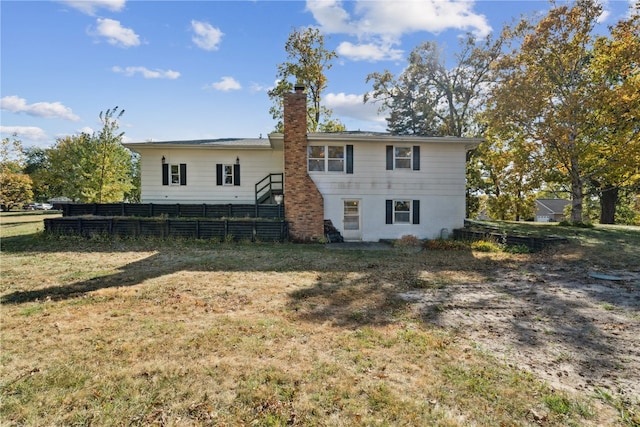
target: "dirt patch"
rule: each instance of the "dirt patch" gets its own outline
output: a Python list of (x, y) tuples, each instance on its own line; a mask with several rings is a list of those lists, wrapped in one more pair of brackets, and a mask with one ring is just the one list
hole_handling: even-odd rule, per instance
[(592, 277), (588, 271), (540, 262), (512, 269), (501, 269), (493, 273), (489, 281), (448, 285), (439, 289), (420, 289), (400, 294), (426, 321), (439, 326), (454, 328), (481, 348), (504, 359), (507, 364), (528, 370), (544, 379), (554, 387), (572, 391), (606, 393), (638, 406), (640, 398), (640, 271), (600, 271), (619, 280), (603, 280)]

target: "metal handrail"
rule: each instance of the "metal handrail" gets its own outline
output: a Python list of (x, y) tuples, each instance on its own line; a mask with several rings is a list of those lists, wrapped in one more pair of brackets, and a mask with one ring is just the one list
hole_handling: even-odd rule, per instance
[[(255, 198), (256, 208), (263, 196), (268, 195), (266, 199), (270, 199), (276, 194), (282, 194), (284, 187), (283, 185), (284, 183), (283, 173), (273, 173), (268, 175), (257, 183), (255, 185)], [(279, 189), (277, 185), (277, 184), (279, 184)]]

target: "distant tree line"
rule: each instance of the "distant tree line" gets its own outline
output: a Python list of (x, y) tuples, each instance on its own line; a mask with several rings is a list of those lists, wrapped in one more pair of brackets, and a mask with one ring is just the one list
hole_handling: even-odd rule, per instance
[(91, 135), (86, 133), (58, 138), (51, 148), (30, 147), (24, 148), (16, 136), (3, 139), (0, 160), (0, 203), (4, 209), (21, 208), (32, 201), (43, 202), (59, 197), (65, 197), (76, 203), (105, 203), (125, 201), (140, 202), (140, 181), (138, 157), (122, 145), (123, 132), (118, 132), (118, 121), (125, 112), (117, 107), (98, 114), (103, 126), (101, 130)]

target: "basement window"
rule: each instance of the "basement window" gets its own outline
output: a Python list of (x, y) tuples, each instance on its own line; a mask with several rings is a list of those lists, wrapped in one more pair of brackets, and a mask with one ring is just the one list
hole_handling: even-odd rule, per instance
[(402, 223), (406, 224), (410, 223), (411, 213), (411, 200), (394, 200), (394, 221), (393, 219), (394, 224), (398, 224)]
[(420, 224), (420, 200), (386, 200), (386, 224)]

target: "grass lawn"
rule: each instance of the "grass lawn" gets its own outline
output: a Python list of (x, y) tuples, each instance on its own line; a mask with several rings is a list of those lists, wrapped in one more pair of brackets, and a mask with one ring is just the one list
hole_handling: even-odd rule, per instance
[[(538, 375), (481, 346), (460, 329), (440, 325), (432, 316), (446, 306), (420, 310), (402, 295), (451, 289), (494, 281), (498, 270), (518, 271), (544, 262), (565, 268), (599, 265), (639, 272), (640, 229), (631, 227), (601, 227), (581, 229), (502, 223), (501, 227), (569, 237), (570, 243), (536, 255), (466, 250), (417, 250), (413, 247), (397, 247), (386, 250), (340, 250), (338, 245), (232, 244), (203, 241), (55, 237), (43, 235), (42, 215), (1, 215), (0, 346), (0, 421), (2, 425), (41, 425), (286, 426), (469, 426), (598, 426), (639, 425), (638, 400), (617, 398), (613, 392), (569, 391), (553, 387)], [(623, 313), (638, 316), (637, 305)], [(609, 312), (619, 309), (612, 304), (602, 309)]]

